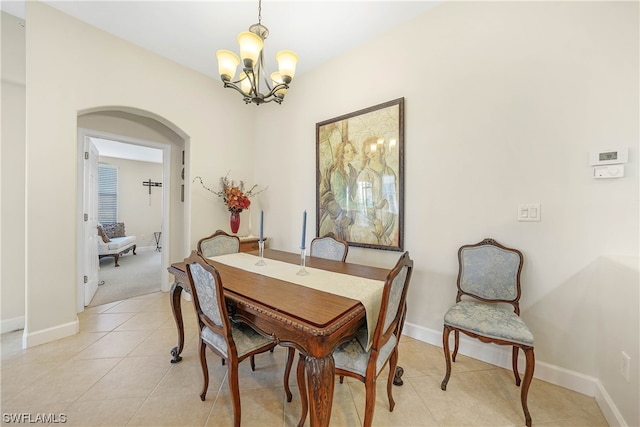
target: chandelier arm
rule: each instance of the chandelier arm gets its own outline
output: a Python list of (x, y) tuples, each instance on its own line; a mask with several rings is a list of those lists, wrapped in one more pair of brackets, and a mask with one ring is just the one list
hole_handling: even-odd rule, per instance
[(279, 99), (283, 99), (275, 95), (278, 90), (285, 89), (289, 89), (289, 87), (287, 84), (283, 83), (279, 83), (272, 88), (268, 94), (264, 95), (265, 98), (271, 97), (273, 96)]
[(252, 98), (249, 96), (238, 87), (235, 83), (238, 83), (236, 82), (224, 82), (224, 88), (231, 88), (239, 92), (243, 97), (246, 103), (247, 103), (251, 102)]

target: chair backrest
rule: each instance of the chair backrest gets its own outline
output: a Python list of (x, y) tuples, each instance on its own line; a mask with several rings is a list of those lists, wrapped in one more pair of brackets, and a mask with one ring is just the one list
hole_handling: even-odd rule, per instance
[(209, 265), (201, 255), (193, 250), (190, 257), (185, 259), (187, 274), (189, 281), (190, 291), (194, 305), (195, 310), (198, 316), (200, 327), (207, 326), (213, 332), (229, 340), (231, 339), (231, 327), (229, 318), (226, 307), (223, 290), (223, 286), (218, 272), (213, 266)]
[(240, 246), (240, 239), (236, 236), (227, 234), (227, 233), (221, 230), (217, 230), (215, 233), (198, 241), (197, 246), (197, 251), (204, 257), (210, 257), (239, 252)]
[(520, 276), (523, 264), (523, 256), (521, 252), (515, 249), (505, 247), (492, 239), (486, 239), (476, 244), (464, 245), (458, 250), (459, 270), (457, 282), (458, 290), (457, 301), (461, 301), (461, 296), (466, 295), (485, 302), (502, 302), (509, 303), (514, 307), (514, 311), (519, 315), (519, 301), (521, 293), (520, 282)]
[(348, 251), (348, 243), (338, 237), (333, 233), (330, 232), (323, 236), (312, 239), (310, 246), (310, 256), (320, 258), (335, 260), (344, 262), (346, 259)]
[(413, 261), (410, 259), (409, 252), (405, 252), (400, 258), (385, 280), (380, 311), (374, 334), (372, 348), (379, 350), (388, 340), (391, 334), (396, 334), (396, 338), (399, 339), (399, 334), (402, 328), (402, 323), (405, 317), (406, 303), (406, 296), (412, 273), (413, 265)]

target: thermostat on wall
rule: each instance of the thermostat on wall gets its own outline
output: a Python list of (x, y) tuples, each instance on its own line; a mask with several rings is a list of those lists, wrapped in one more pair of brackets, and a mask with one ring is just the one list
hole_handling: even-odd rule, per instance
[(590, 164), (594, 166), (627, 163), (628, 161), (628, 148), (626, 147), (607, 150), (602, 150), (594, 151), (590, 152)]

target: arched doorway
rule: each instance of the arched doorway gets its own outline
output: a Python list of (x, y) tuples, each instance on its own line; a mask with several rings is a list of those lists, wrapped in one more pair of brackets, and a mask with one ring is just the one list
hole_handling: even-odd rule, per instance
[[(162, 190), (162, 232), (160, 244), (163, 249), (161, 253), (161, 272), (162, 270), (161, 291), (168, 291), (170, 287), (170, 276), (166, 273), (170, 258), (180, 258), (184, 253), (189, 237), (185, 219), (188, 194), (183, 191), (184, 185), (185, 152), (188, 148), (188, 138), (185, 133), (166, 120), (152, 113), (124, 107), (103, 107), (84, 111), (78, 114), (78, 159), (84, 158), (86, 141), (91, 138), (109, 138), (124, 143), (151, 147), (162, 150), (163, 186), (157, 190)], [(85, 162), (78, 163), (78, 289), (77, 312), (83, 311), (85, 306), (86, 258), (89, 248), (85, 236), (85, 204), (84, 178)]]

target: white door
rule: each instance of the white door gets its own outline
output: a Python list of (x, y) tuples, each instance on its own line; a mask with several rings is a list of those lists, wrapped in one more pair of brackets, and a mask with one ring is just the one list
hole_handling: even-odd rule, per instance
[(88, 160), (85, 154), (84, 181), (84, 212), (85, 216), (84, 227), (85, 254), (84, 263), (84, 274), (85, 278), (84, 297), (84, 305), (88, 306), (98, 288), (98, 271), (99, 267), (98, 250), (98, 241), (99, 237), (97, 233), (98, 215), (98, 164), (99, 152), (89, 137), (85, 137), (85, 153), (88, 153)]

